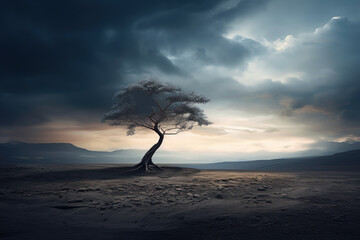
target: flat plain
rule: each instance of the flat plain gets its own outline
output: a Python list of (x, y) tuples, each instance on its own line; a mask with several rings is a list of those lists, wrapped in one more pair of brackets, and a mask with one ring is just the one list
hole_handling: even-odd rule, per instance
[(191, 239), (357, 239), (360, 234), (360, 171), (281, 172), (265, 172), (202, 170), (165, 166), (163, 170), (147, 174), (132, 174), (125, 165), (4, 165), (0, 166), (0, 238), (9, 240), (22, 239)]

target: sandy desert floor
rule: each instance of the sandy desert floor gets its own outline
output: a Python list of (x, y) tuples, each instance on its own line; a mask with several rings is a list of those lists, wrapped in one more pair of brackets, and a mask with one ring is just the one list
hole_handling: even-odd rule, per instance
[(78, 165), (56, 166), (34, 165), (0, 166), (0, 238), (9, 240), (20, 239), (162, 239), (351, 239), (360, 239), (360, 172), (305, 172), (283, 173), (228, 171), (205, 171), (168, 167), (164, 170), (148, 175), (134, 175), (124, 171), (128, 168), (115, 165)]

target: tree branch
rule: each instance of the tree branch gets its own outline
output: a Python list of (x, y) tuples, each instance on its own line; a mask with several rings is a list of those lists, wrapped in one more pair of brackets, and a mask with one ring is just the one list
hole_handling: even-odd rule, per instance
[(144, 124), (139, 123), (129, 117), (128, 119), (131, 121), (129, 122), (131, 122), (139, 126), (140, 126), (153, 130), (153, 128)]
[(149, 117), (151, 121), (155, 124), (156, 124), (155, 120), (152, 118), (155, 114), (155, 112), (153, 112)]
[(151, 98), (156, 105), (157, 105), (161, 112), (162, 111), (163, 112), (164, 111), (159, 103), (154, 99), (153, 95), (151, 95)]
[(163, 133), (166, 135), (176, 135), (181, 132), (189, 130), (190, 129), (179, 129), (179, 130), (173, 133)]

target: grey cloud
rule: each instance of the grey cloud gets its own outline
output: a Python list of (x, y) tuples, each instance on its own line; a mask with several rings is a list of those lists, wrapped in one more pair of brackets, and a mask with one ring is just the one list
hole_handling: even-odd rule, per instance
[(229, 23), (229, 21), (236, 19), (242, 18), (248, 14), (252, 12), (251, 11), (255, 9), (258, 10), (259, 7), (263, 8), (266, 7), (269, 0), (254, 0), (252, 1), (240, 1), (234, 6), (230, 8), (220, 12), (215, 16), (216, 19), (222, 22)]
[[(262, 11), (258, 11), (254, 14), (247, 16), (241, 23), (241, 29), (246, 29), (246, 33), (258, 40), (260, 40), (264, 38), (270, 41), (273, 41), (279, 38), (283, 38), (290, 34), (295, 35), (305, 32), (309, 32), (329, 21), (333, 16), (346, 16), (350, 19), (359, 21), (360, 17), (358, 13), (360, 8), (360, 2), (356, 0), (342, 0), (344, 1), (333, 0), (270, 0), (264, 7)], [(236, 31), (239, 24), (235, 23), (232, 29)]]
[[(298, 46), (294, 46), (295, 49), (291, 51), (289, 55), (285, 55), (286, 58), (293, 59), (294, 69), (305, 72), (304, 78), (303, 82), (297, 81), (291, 81), (288, 85), (294, 93), (301, 84), (311, 86), (305, 92), (301, 92), (293, 98), (294, 100), (290, 107), (294, 110), (300, 109), (306, 106), (310, 106), (325, 112), (330, 113), (340, 119), (348, 121), (360, 121), (360, 81), (359, 83), (360, 71), (358, 64), (360, 61), (360, 47), (358, 43), (360, 40), (360, 23), (350, 21), (344, 17), (340, 19), (334, 19), (310, 36), (303, 37), (303, 40), (300, 36), (301, 44)], [(312, 41), (316, 41), (317, 44), (305, 44), (308, 38)], [(302, 54), (307, 57), (301, 57)]]
[[(321, 136), (331, 139), (344, 137), (350, 135), (360, 136), (359, 124), (360, 118), (360, 70), (358, 66), (360, 59), (360, 48), (358, 44), (360, 40), (360, 23), (346, 18), (334, 18), (322, 26), (319, 26), (317, 30), (295, 36), (289, 44), (288, 48), (276, 52), (270, 49), (263, 51), (257, 58), (264, 62), (269, 70), (274, 69), (285, 74), (295, 72), (301, 72), (301, 77), (287, 78), (285, 82), (281, 82), (276, 79), (265, 79), (253, 85), (245, 85), (232, 78), (231, 74), (224, 73), (222, 77), (208, 75), (204, 75), (208, 84), (204, 86), (201, 81), (193, 83), (192, 87), (207, 93), (213, 103), (224, 108), (230, 108), (255, 115), (277, 115), (285, 120), (302, 126), (304, 136), (317, 138)], [(227, 68), (230, 72), (236, 68), (227, 64)], [(203, 51), (199, 51), (200, 57), (205, 57)]]
[[(212, 93), (214, 98), (227, 101), (236, 107), (247, 111), (268, 112), (279, 111), (284, 115), (293, 116), (294, 112), (300, 114), (301, 110), (305, 111), (309, 110), (314, 114), (323, 114), (345, 121), (358, 122), (360, 118), (360, 70), (358, 66), (360, 59), (360, 29), (360, 23), (351, 21), (345, 18), (332, 20), (314, 33), (301, 35), (296, 40), (295, 45), (284, 50), (280, 53), (270, 53), (263, 57), (271, 68), (279, 69), (284, 68), (284, 74), (288, 71), (303, 72), (302, 79), (288, 78), (285, 83), (274, 80), (264, 80), (253, 86), (245, 86), (230, 78), (214, 79), (206, 91)], [(210, 88), (216, 89), (213, 93)]]

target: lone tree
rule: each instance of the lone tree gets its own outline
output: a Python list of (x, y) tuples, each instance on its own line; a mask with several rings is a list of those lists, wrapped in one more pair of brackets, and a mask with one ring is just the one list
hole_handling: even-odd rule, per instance
[(161, 169), (160, 167), (154, 164), (152, 158), (157, 149), (161, 146), (165, 135), (175, 135), (183, 131), (191, 130), (195, 126), (209, 125), (211, 123), (201, 109), (193, 105), (199, 103), (208, 103), (208, 99), (193, 92), (189, 93), (184, 92), (180, 88), (167, 83), (164, 83), (153, 80), (146, 80), (124, 88), (119, 92), (115, 94), (114, 98), (115, 102), (110, 111), (105, 114), (103, 118), (103, 122), (107, 122), (111, 125), (123, 125), (128, 127), (127, 135), (135, 135), (135, 129), (139, 127), (152, 130), (158, 134), (159, 138), (158, 142), (151, 147), (142, 158), (141, 162), (134, 166), (134, 170), (144, 171), (148, 172), (152, 169), (151, 166)]

